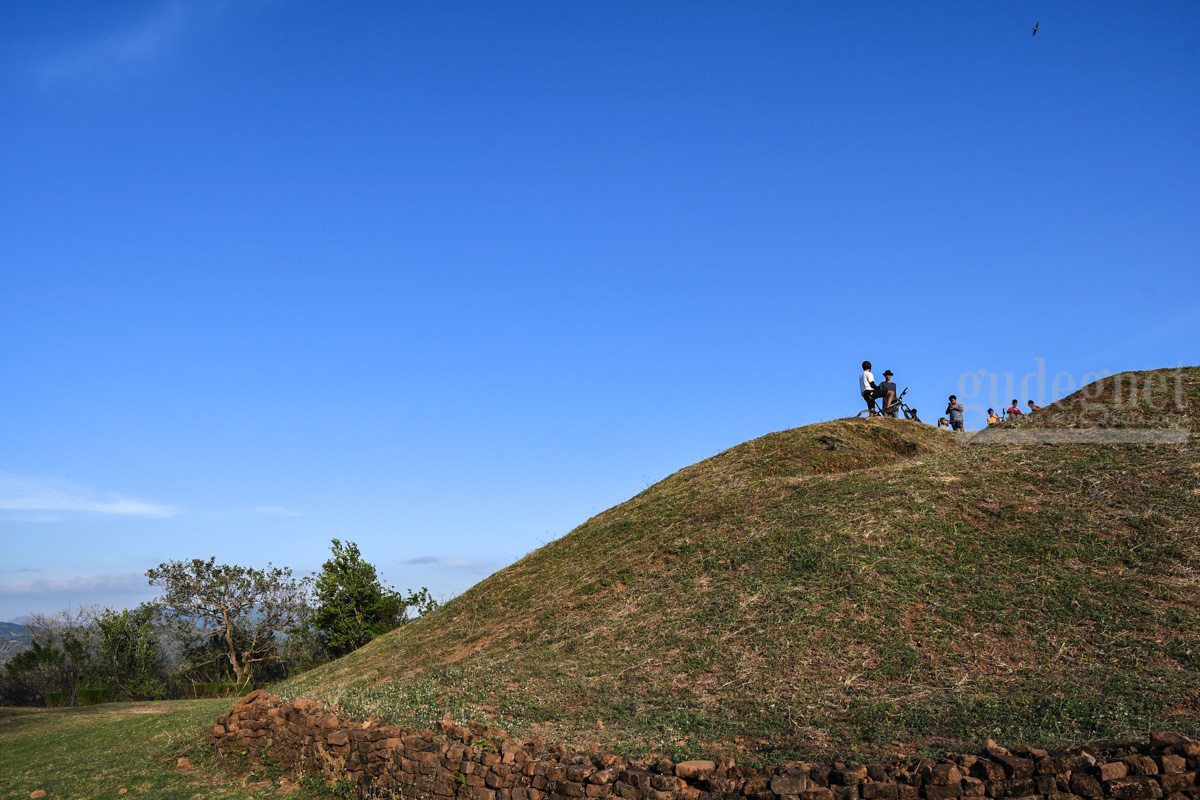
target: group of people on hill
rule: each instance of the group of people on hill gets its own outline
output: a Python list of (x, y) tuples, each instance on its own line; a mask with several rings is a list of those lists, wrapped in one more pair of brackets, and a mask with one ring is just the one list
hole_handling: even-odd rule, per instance
[[(864, 360), (859, 383), (861, 395), (866, 403), (870, 416), (885, 416), (896, 417), (900, 405), (893, 373), (890, 369), (883, 372), (884, 382), (877, 384), (872, 373), (872, 363)], [(958, 402), (956, 395), (949, 395), (946, 416), (939, 418), (937, 428), (959, 431), (965, 430), (962, 404)], [(1024, 412), (1019, 407), (1018, 400), (1014, 398), (1011, 406), (1002, 413), (1004, 417), (997, 415), (994, 409), (988, 408), (987, 425), (997, 424), (1004, 419), (1012, 420), (1024, 416)], [(1041, 409), (1032, 399), (1027, 402), (1030, 414)], [(882, 408), (877, 408), (876, 401), (882, 401)]]
[[(999, 415), (991, 408), (988, 409), (987, 425), (992, 425), (997, 424), (1005, 419), (1012, 420), (1024, 416), (1025, 412), (1020, 409), (1017, 398), (1014, 398), (1010, 407), (1000, 413), (1004, 416)], [(1027, 400), (1030, 415), (1042, 409), (1036, 404), (1033, 400)]]
[[(950, 395), (946, 412), (948, 417), (939, 418), (937, 425), (942, 429), (951, 429), (957, 431), (963, 431), (963, 406), (958, 403), (955, 395)], [(1004, 416), (997, 415), (993, 408), (988, 408), (987, 425), (997, 424), (1005, 419), (1012, 420), (1024, 416), (1024, 412), (1020, 409), (1017, 399), (1013, 398), (1011, 407), (1001, 412)], [(1030, 413), (1040, 410), (1039, 406), (1029, 399), (1028, 404)]]

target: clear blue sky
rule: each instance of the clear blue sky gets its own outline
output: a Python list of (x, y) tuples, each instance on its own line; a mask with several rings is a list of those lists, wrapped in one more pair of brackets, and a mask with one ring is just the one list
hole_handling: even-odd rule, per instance
[(765, 3), (661, 2), (430, 3), (154, 2), (8, 2), (0, 16), (0, 620), (80, 602), (119, 606), (151, 596), (141, 572), (163, 560), (197, 557), (310, 572), (327, 556), (330, 537), (356, 541), (392, 584), (450, 595), (681, 467), (763, 433), (856, 413), (859, 361), (893, 369), (924, 417), (934, 421), (964, 374), (1047, 372), (1041, 396), (1089, 374), (1199, 362), (1197, 257), (1200, 252), (1200, 3)]

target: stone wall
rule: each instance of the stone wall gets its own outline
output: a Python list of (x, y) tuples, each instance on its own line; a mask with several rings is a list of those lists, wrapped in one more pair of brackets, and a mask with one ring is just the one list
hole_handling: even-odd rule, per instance
[(536, 741), (523, 743), (505, 737), (504, 731), (477, 724), (467, 727), (443, 723), (438, 731), (420, 731), (341, 719), (335, 711), (306, 699), (285, 703), (259, 689), (243, 699), (210, 730), (209, 741), (228, 758), (281, 769), (285, 775), (319, 774), (331, 782), (349, 778), (359, 797), (454, 798), (458, 800), (569, 800), (612, 797), (629, 800), (949, 800), (956, 798), (1011, 798), (1015, 800), (1200, 800), (1200, 744), (1171, 732), (1154, 732), (1148, 743), (1089, 747), (1059, 752), (1019, 746), (1011, 752), (989, 741), (980, 755), (962, 755), (867, 766), (856, 764), (788, 764), (758, 769), (735, 764), (732, 759), (678, 763), (626, 761), (614, 755), (586, 755)]

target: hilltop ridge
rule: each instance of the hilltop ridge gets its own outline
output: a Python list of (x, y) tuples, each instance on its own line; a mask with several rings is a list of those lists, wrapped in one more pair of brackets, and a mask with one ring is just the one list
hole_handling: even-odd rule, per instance
[[(1168, 415), (1193, 434), (1185, 443), (1158, 445), (1075, 444), (962, 447), (950, 433), (907, 420), (838, 420), (769, 434), (685, 468), (490, 577), (436, 611), (341, 659), (283, 684), (279, 694), (340, 703), (346, 712), (419, 727), (447, 717), (632, 753), (748, 753), (770, 758), (839, 751), (949, 746), (991, 738), (1061, 744), (1124, 735), (1154, 726), (1200, 731), (1200, 541), (1200, 460), (1194, 431), (1200, 410), (1200, 368), (1186, 368)], [(1036, 415), (1032, 425), (1085, 425), (1106, 391), (1094, 384)], [(1158, 380), (1159, 371), (1105, 379)], [(1150, 412), (1134, 404), (1125, 425)]]

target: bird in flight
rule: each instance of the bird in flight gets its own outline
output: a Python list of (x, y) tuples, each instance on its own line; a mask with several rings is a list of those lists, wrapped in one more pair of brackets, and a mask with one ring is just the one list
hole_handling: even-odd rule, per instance
[(1036, 36), (1040, 22), (1036, 23), (1033, 29), (1032, 30), (1032, 36)]

